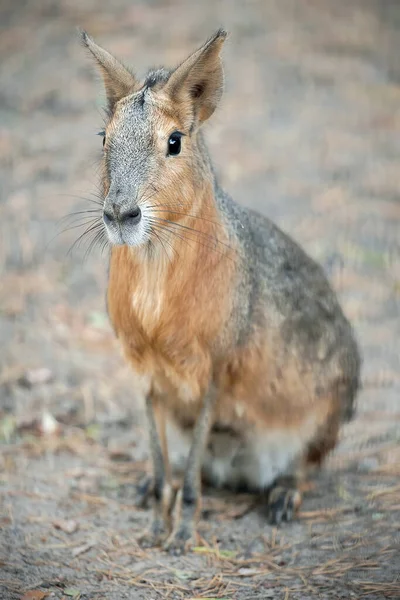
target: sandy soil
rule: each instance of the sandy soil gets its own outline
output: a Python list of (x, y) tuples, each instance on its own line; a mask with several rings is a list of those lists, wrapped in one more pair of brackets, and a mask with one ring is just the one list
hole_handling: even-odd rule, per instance
[[(0, 9), (0, 439), (0, 598), (9, 599), (113, 599), (206, 598), (263, 599), (400, 598), (400, 171), (397, 159), (400, 151), (400, 3), (393, 1), (363, 0), (229, 0), (210, 1), (1, 0)], [(263, 211), (298, 240), (325, 267), (356, 330), (364, 356), (363, 379), (356, 419), (343, 430), (341, 445), (311, 485), (297, 522), (278, 529), (270, 527), (255, 499), (205, 491), (201, 546), (181, 559), (156, 550), (142, 552), (136, 541), (151, 512), (134, 508), (134, 485), (148, 469), (146, 444), (135, 407), (135, 388), (115, 343), (105, 314), (106, 256), (95, 250), (85, 257), (85, 246), (67, 253), (81, 230), (62, 231), (71, 221), (59, 223), (66, 214), (86, 208), (97, 183), (96, 166), (102, 142), (94, 135), (101, 127), (102, 91), (90, 62), (77, 41), (75, 26), (80, 25), (140, 73), (153, 64), (174, 65), (221, 24), (233, 33), (224, 50), (228, 88), (222, 105), (206, 135), (223, 185), (239, 201)]]

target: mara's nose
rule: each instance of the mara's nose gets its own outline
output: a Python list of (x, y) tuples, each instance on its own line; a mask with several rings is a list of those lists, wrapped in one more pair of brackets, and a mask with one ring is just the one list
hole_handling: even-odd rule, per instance
[(140, 222), (141, 218), (141, 211), (139, 207), (134, 208), (129, 210), (130, 211), (120, 212), (114, 209), (111, 213), (111, 210), (104, 210), (103, 215), (104, 224), (109, 225), (116, 220), (118, 222), (122, 225), (136, 225)]

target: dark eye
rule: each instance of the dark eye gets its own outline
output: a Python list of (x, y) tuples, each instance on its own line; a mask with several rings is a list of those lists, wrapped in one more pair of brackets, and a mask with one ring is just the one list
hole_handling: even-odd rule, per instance
[(102, 143), (103, 147), (105, 146), (106, 136), (105, 130), (101, 130), (103, 131), (100, 131), (97, 135), (101, 136), (103, 138), (103, 142)]
[(170, 135), (168, 142), (168, 155), (175, 156), (179, 154), (181, 150), (181, 140), (182, 134), (179, 132), (175, 132)]

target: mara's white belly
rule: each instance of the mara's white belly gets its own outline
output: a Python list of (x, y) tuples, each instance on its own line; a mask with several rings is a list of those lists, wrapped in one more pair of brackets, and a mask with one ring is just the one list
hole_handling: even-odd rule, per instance
[[(203, 475), (208, 482), (217, 487), (227, 486), (232, 487), (245, 486), (255, 490), (266, 489), (278, 476), (289, 474), (294, 470), (296, 461), (302, 454), (309, 437), (305, 439), (303, 427), (297, 432), (272, 430), (259, 435), (252, 433), (251, 437), (244, 441), (225, 433), (212, 433), (203, 460)], [(167, 435), (170, 460), (175, 471), (182, 472), (185, 466), (191, 441), (191, 432), (185, 433), (173, 423), (169, 421), (167, 425)]]

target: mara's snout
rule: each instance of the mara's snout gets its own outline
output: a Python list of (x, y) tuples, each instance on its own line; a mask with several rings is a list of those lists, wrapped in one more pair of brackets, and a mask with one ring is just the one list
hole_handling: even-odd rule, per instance
[(137, 206), (127, 209), (121, 210), (117, 204), (110, 203), (105, 206), (103, 212), (103, 221), (106, 227), (107, 233), (111, 243), (118, 245), (126, 244), (131, 245), (135, 245), (140, 243), (142, 236), (139, 228), (142, 217), (141, 209)]
[(109, 240), (112, 245), (122, 245), (137, 246), (143, 244), (147, 239), (147, 229), (142, 210), (136, 198), (138, 195), (133, 192), (131, 186), (124, 192), (124, 188), (115, 186), (111, 184), (103, 206), (103, 220)]

